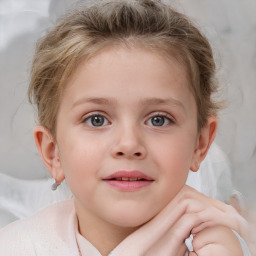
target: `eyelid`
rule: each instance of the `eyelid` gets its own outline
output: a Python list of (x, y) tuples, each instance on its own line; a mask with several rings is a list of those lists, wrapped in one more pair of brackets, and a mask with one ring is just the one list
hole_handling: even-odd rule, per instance
[[(174, 117), (168, 113), (160, 111), (156, 111), (158, 112), (153, 112), (149, 114), (149, 115), (145, 121), (144, 123), (145, 125), (155, 129), (165, 129), (175, 124), (176, 123)], [(165, 118), (165, 122), (168, 122), (164, 125), (156, 125), (150, 124), (153, 117), (161, 117)]]
[(90, 112), (82, 116), (84, 117), (81, 118), (81, 122), (84, 123), (85, 123), (88, 118), (99, 115), (102, 116), (107, 119), (110, 124), (111, 124), (110, 118), (109, 118), (107, 114), (101, 111), (92, 111), (94, 112)]
[(148, 117), (147, 116), (147, 120), (155, 116), (162, 116), (168, 118), (171, 122), (175, 122), (175, 118), (171, 115), (165, 112), (159, 111), (155, 112), (150, 113)]

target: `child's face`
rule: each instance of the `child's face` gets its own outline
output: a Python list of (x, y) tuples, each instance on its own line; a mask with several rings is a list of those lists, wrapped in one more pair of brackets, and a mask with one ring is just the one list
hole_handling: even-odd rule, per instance
[[(189, 88), (190, 86), (184, 67), (173, 58), (168, 60), (155, 52), (139, 49), (130, 49), (118, 47), (104, 50), (87, 62), (82, 63), (68, 82), (67, 87), (62, 99), (57, 120), (57, 154), (60, 158), (61, 166), (59, 172), (63, 172), (68, 184), (74, 195), (77, 213), (95, 220), (106, 221), (121, 226), (133, 227), (143, 224), (159, 212), (178, 192), (184, 185), (191, 165), (195, 158), (195, 152), (198, 142), (196, 102)], [(119, 176), (134, 178), (147, 178), (141, 181), (121, 181)]]

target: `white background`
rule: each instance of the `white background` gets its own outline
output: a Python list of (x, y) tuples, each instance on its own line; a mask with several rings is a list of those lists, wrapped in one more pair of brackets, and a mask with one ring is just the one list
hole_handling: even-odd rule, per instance
[[(218, 67), (218, 77), (223, 90), (220, 96), (225, 99), (228, 105), (226, 109), (221, 112), (219, 129), (216, 141), (229, 157), (232, 169), (234, 186), (242, 192), (249, 202), (254, 202), (256, 193), (256, 64), (256, 0), (182, 0), (174, 2), (175, 6), (194, 20), (211, 41), (215, 54)], [(35, 148), (32, 134), (35, 123), (34, 109), (28, 104), (26, 94), (29, 81), (29, 70), (36, 40), (45, 33), (47, 29), (55, 24), (56, 18), (74, 1), (62, 0), (0, 0), (0, 172), (6, 173), (15, 177), (26, 179), (32, 179), (48, 177), (48, 173), (44, 167)]]

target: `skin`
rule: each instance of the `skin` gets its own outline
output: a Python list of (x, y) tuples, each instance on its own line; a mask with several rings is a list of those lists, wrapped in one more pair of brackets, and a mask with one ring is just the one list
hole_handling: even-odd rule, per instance
[[(42, 126), (35, 127), (34, 135), (39, 151), (47, 167), (58, 183), (66, 179), (74, 197), (75, 206), (79, 223), (79, 232), (100, 251), (102, 255), (106, 255), (119, 244), (129, 255), (135, 255), (130, 252), (125, 241), (132, 239), (134, 245), (144, 236), (143, 229), (146, 223), (153, 223), (164, 209), (169, 209), (168, 205), (177, 197), (182, 201), (179, 195), (184, 189), (189, 169), (196, 171), (207, 153), (209, 147), (215, 136), (217, 125), (217, 117), (209, 117), (208, 123), (198, 134), (196, 103), (190, 88), (190, 83), (187, 77), (186, 69), (174, 58), (166, 58), (159, 53), (137, 48), (128, 49), (124, 47), (108, 48), (104, 49), (88, 61), (81, 63), (68, 81), (62, 97), (57, 119), (56, 138), (53, 138), (50, 132)], [(106, 183), (103, 179), (119, 170), (137, 170), (152, 178), (150, 185), (135, 191), (122, 191)], [(197, 226), (202, 222), (198, 221), (186, 226), (187, 231), (182, 234), (182, 241), (174, 241), (174, 245), (177, 255), (185, 253), (184, 241), (193, 227)], [(164, 227), (177, 232), (178, 228), (174, 224), (179, 222), (184, 213), (184, 209), (177, 213), (173, 210), (168, 210), (168, 214), (173, 214), (173, 222)], [(93, 119), (96, 115), (100, 116), (103, 121), (100, 126), (94, 126)], [(164, 122), (159, 126), (153, 122), (153, 116)], [(161, 245), (164, 240), (163, 235), (159, 235), (154, 242), (159, 241)], [(146, 248), (152, 246), (149, 241), (148, 246), (144, 245), (145, 251), (140, 255), (147, 255)], [(157, 222), (152, 228), (158, 229), (161, 225)], [(142, 233), (135, 237), (139, 229)], [(142, 246), (138, 243), (138, 249)], [(161, 222), (165, 220), (160, 218)]]
[(239, 243), (236, 237), (231, 230), (232, 229), (241, 234), (245, 231), (247, 226), (245, 220), (238, 214), (234, 208), (219, 201), (208, 197), (188, 186), (184, 186), (175, 197), (157, 216), (130, 235), (117, 246), (111, 255), (116, 256), (120, 255), (125, 256), (133, 255), (144, 256), (152, 256), (156, 255), (163, 256), (184, 256), (187, 249), (184, 244), (184, 240), (192, 233), (194, 235), (193, 244), (194, 251), (189, 253), (189, 256), (229, 255), (236, 256), (242, 256), (243, 254)]

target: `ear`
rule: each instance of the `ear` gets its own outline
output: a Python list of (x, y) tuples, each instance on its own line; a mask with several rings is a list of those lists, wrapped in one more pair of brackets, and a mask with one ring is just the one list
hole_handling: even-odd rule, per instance
[(58, 147), (56, 142), (54, 138), (48, 129), (42, 126), (36, 126), (34, 129), (34, 137), (37, 148), (44, 163), (53, 177), (54, 177), (57, 183), (61, 183), (65, 178), (62, 168), (60, 160)]
[(199, 136), (198, 134), (197, 142), (193, 157), (191, 164), (190, 169), (194, 172), (198, 171), (200, 164), (204, 159), (205, 158), (210, 147), (216, 135), (218, 123), (218, 119), (215, 115), (214, 116), (210, 116), (207, 123), (201, 130)]

